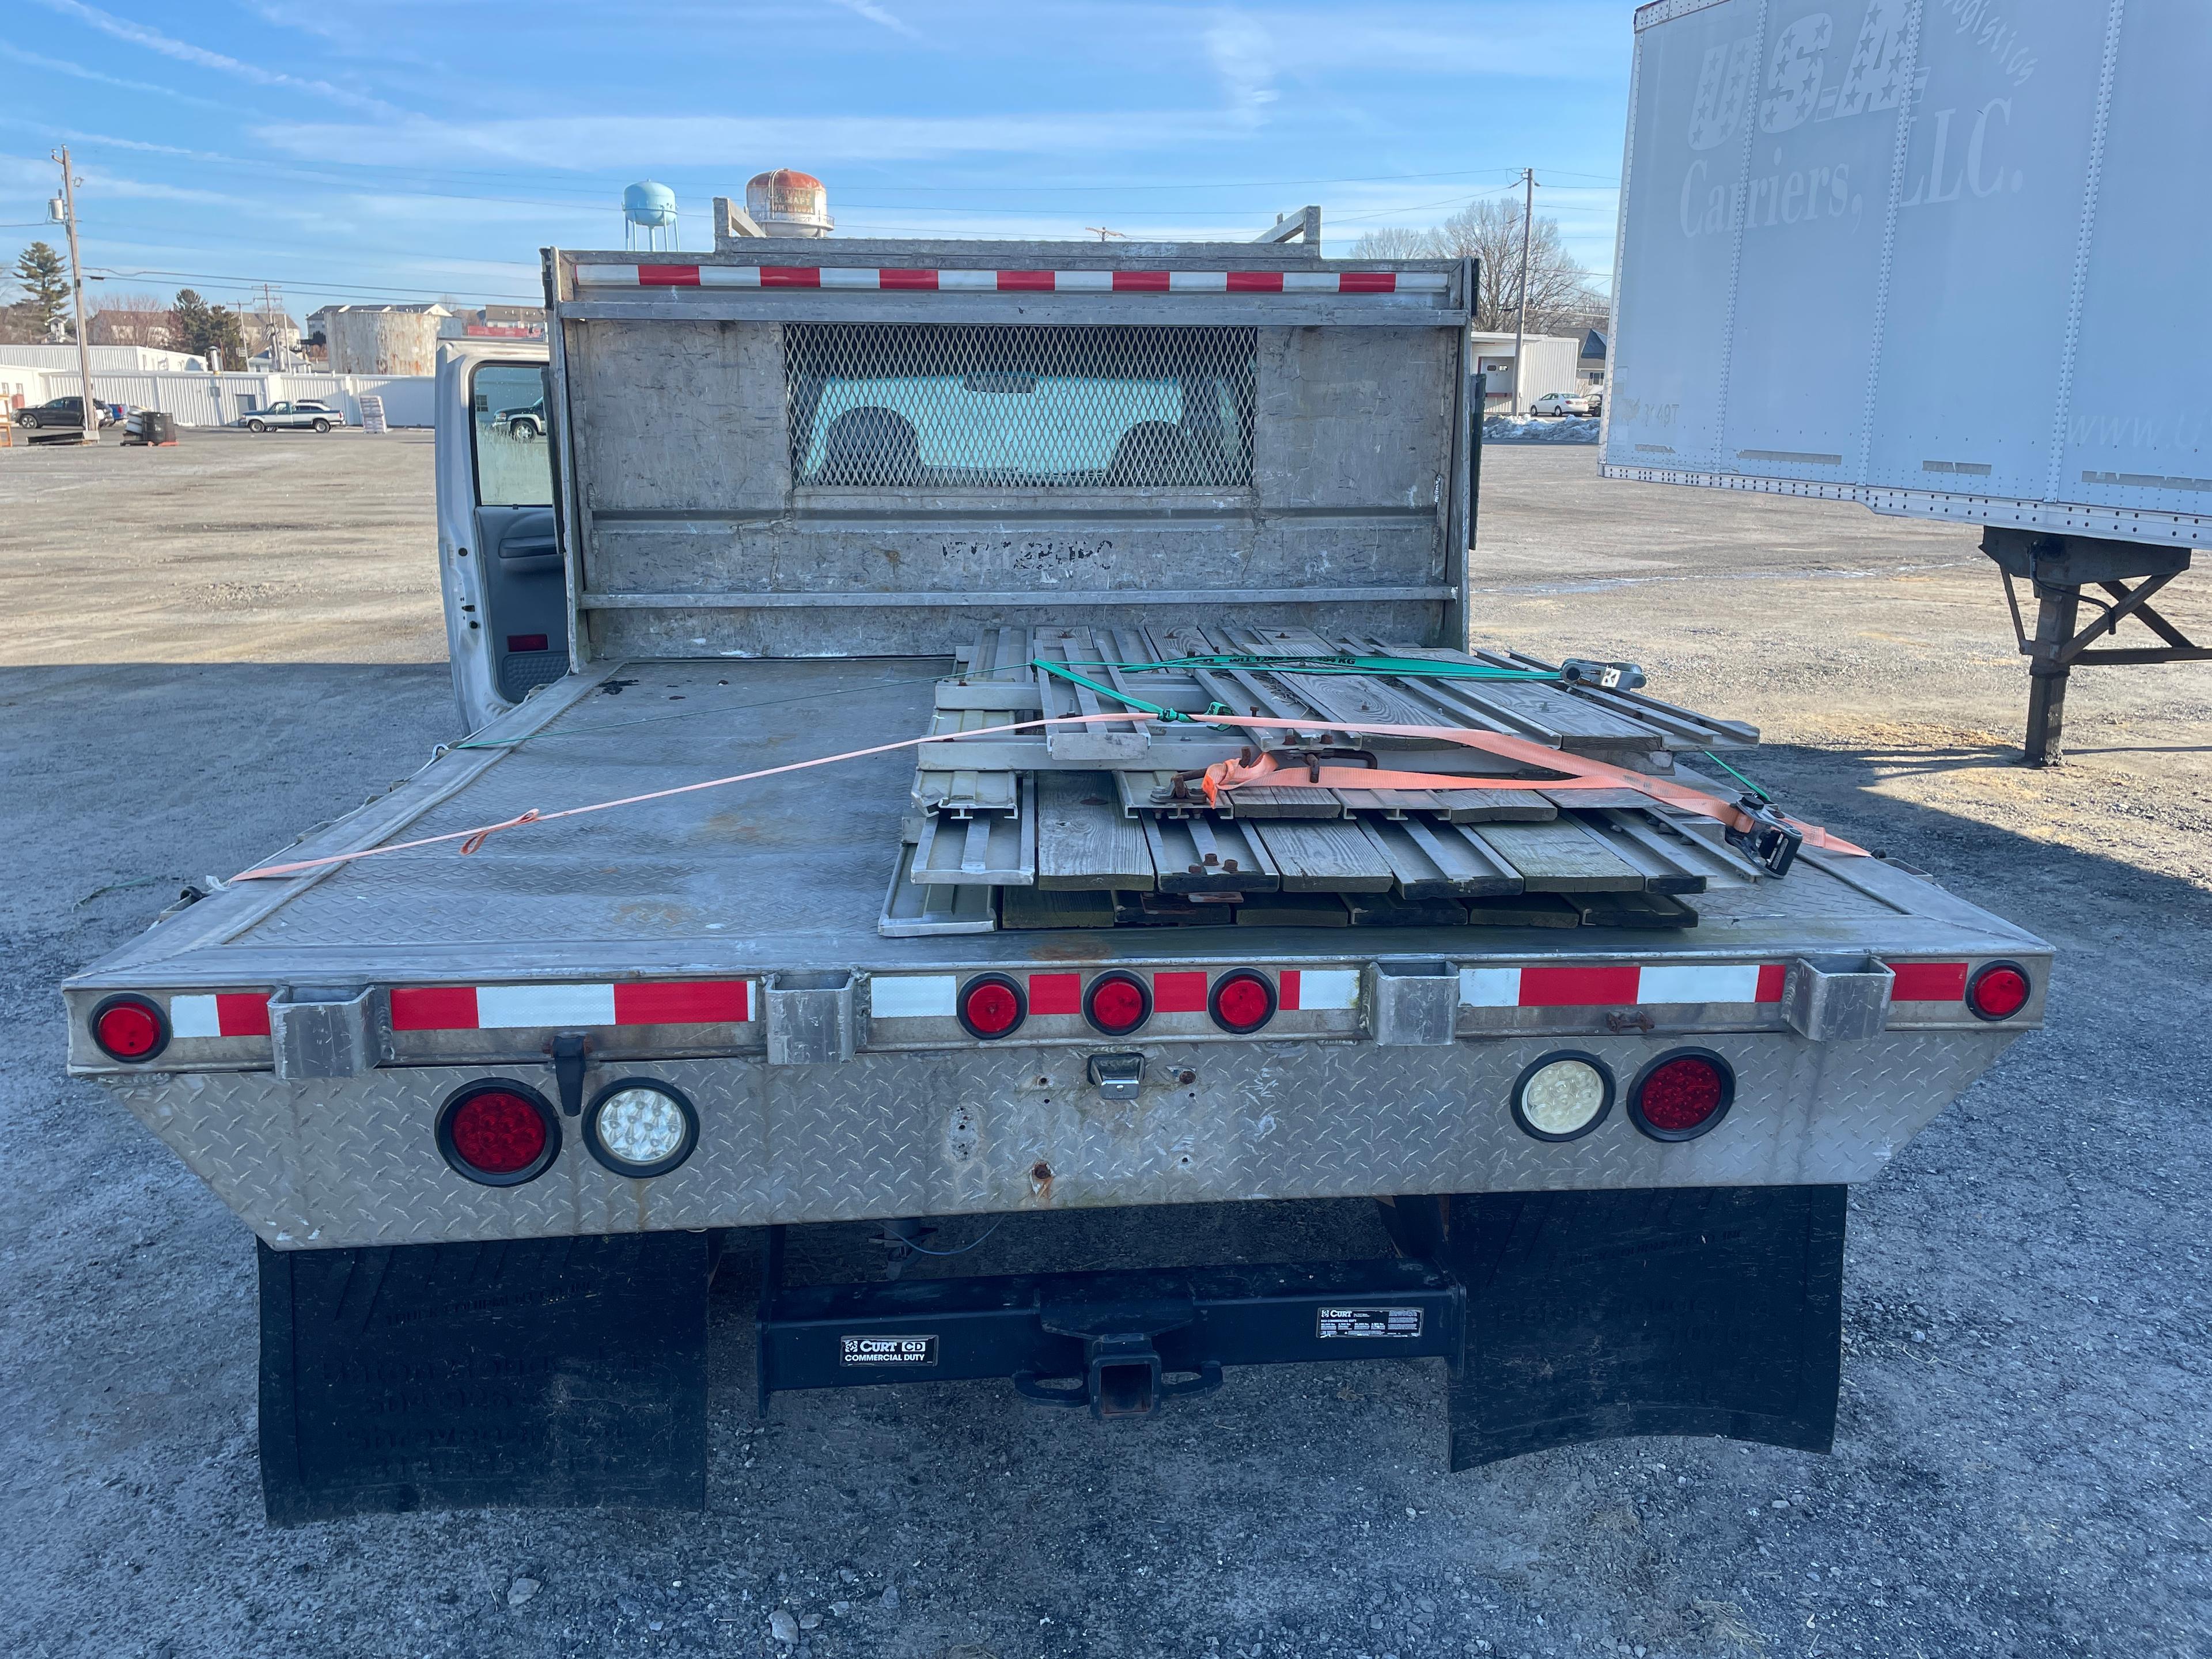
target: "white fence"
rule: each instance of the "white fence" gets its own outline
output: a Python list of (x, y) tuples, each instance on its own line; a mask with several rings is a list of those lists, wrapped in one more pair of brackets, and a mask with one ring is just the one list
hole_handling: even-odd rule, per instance
[[(278, 401), (315, 399), (343, 408), (348, 423), (360, 424), (359, 395), (370, 392), (383, 398), (387, 424), (397, 428), (432, 426), (434, 377), (347, 375), (312, 373), (264, 373), (94, 372), (94, 397), (104, 402), (126, 404), (172, 414), (181, 427), (222, 426)], [(27, 369), (18, 373), (32, 381), (23, 401), (33, 404), (80, 392), (80, 378), (75, 371)]]

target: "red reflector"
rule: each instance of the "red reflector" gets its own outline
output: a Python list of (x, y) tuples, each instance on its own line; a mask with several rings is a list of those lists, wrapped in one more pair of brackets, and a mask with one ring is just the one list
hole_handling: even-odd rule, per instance
[(970, 1033), (980, 1038), (989, 1039), (1003, 1036), (1018, 1026), (1026, 1013), (1022, 994), (1017, 984), (1004, 975), (988, 974), (970, 981), (960, 995), (959, 1018)]
[(1893, 1000), (1896, 1002), (1956, 1002), (1962, 1000), (1966, 990), (1967, 969), (1966, 963), (1892, 963), (1893, 976)]
[(546, 1152), (549, 1128), (538, 1104), (517, 1092), (489, 1089), (466, 1097), (453, 1111), (447, 1129), (456, 1155), (473, 1170), (486, 1175), (511, 1176), (526, 1170)]
[(140, 997), (125, 997), (112, 1000), (94, 1012), (91, 1030), (98, 1045), (112, 1058), (134, 1062), (150, 1058), (166, 1046), (167, 1033), (163, 1016), (152, 1003)]
[(1531, 967), (1522, 969), (1518, 1001), (1522, 1007), (1571, 1007), (1635, 1005), (1638, 1000), (1640, 969), (1632, 965), (1600, 967)]
[(1081, 978), (1077, 973), (1051, 973), (1029, 975), (1029, 1011), (1042, 1015), (1074, 1014), (1081, 1010)]
[(539, 652), (548, 649), (549, 635), (543, 634), (507, 635), (507, 647), (509, 652)]
[(1216, 1024), (1230, 1031), (1241, 1034), (1259, 1029), (1271, 1018), (1277, 1007), (1273, 987), (1259, 974), (1239, 970), (1224, 976), (1214, 987), (1211, 1010)]
[(1974, 975), (1966, 994), (1971, 1011), (1985, 1020), (2002, 1020), (2019, 1012), (2027, 1003), (2031, 986), (2024, 970), (2010, 963), (1989, 963)]
[(1681, 1054), (1659, 1061), (1636, 1084), (1632, 1115), (1644, 1132), (1662, 1139), (1687, 1139), (1711, 1127), (1731, 1103), (1734, 1079), (1723, 1060), (1704, 1054)]
[(1206, 975), (1203, 971), (1158, 972), (1153, 977), (1153, 992), (1156, 1011), (1164, 1013), (1196, 1012), (1206, 1010), (1207, 992)]
[(1103, 975), (1093, 981), (1088, 994), (1085, 1012), (1091, 1025), (1106, 1035), (1119, 1036), (1133, 1031), (1143, 1024), (1151, 1012), (1150, 999), (1143, 983), (1133, 975), (1116, 972)]
[(220, 994), (216, 997), (219, 1034), (225, 1037), (250, 1036), (269, 1036), (271, 1033), (267, 996), (258, 993)]

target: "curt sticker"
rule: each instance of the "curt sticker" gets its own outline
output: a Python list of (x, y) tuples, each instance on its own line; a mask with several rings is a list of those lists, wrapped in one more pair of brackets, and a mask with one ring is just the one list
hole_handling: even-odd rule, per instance
[(841, 1364), (847, 1365), (884, 1365), (933, 1367), (938, 1364), (939, 1337), (931, 1335), (843, 1335), (839, 1338)]
[(1418, 1306), (1398, 1308), (1322, 1308), (1318, 1310), (1316, 1334), (1319, 1339), (1418, 1338), (1423, 1332), (1423, 1310)]

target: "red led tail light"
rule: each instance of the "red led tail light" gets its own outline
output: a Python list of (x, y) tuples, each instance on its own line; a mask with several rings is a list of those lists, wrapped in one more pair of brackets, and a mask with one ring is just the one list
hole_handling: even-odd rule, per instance
[(498, 1080), (469, 1086), (453, 1097), (440, 1113), (436, 1131), (438, 1146), (449, 1166), (468, 1179), (487, 1186), (505, 1187), (522, 1184), (542, 1174), (556, 1158), (561, 1144), (558, 1121), (546, 1099), (526, 1085)]
[(1208, 1007), (1215, 1024), (1224, 1030), (1239, 1036), (1258, 1030), (1272, 1018), (1278, 1006), (1275, 988), (1263, 975), (1249, 970), (1237, 970), (1223, 975), (1213, 986)]
[(1629, 1095), (1629, 1113), (1637, 1127), (1652, 1139), (1668, 1141), (1687, 1140), (1705, 1134), (1718, 1124), (1732, 1103), (1735, 1083), (1732, 1069), (1719, 1055), (1703, 1049), (1687, 1049), (1664, 1055), (1646, 1068), (1635, 1082)]
[(1084, 1003), (1085, 1017), (1096, 1030), (1109, 1036), (1124, 1036), (1140, 1028), (1149, 1018), (1152, 1009), (1152, 994), (1141, 979), (1127, 972), (1111, 971), (1097, 976), (1087, 989)]
[(119, 994), (103, 1000), (94, 1012), (88, 1024), (95, 1044), (112, 1059), (128, 1063), (142, 1063), (155, 1057), (166, 1048), (170, 1037), (169, 1024), (160, 1007), (146, 997)]
[(1024, 992), (1017, 981), (1003, 974), (985, 974), (970, 980), (961, 988), (956, 1010), (961, 1024), (972, 1035), (985, 1041), (1002, 1038), (1018, 1029), (1026, 1017), (1027, 1008)]

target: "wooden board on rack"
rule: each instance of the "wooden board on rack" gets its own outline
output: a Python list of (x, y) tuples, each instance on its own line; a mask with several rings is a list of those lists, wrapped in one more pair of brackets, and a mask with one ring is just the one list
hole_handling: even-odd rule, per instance
[(1056, 890), (1150, 890), (1155, 884), (1153, 860), (1142, 824), (1122, 809), (1115, 775), (1101, 772), (1051, 772), (1036, 775), (1036, 886)]

